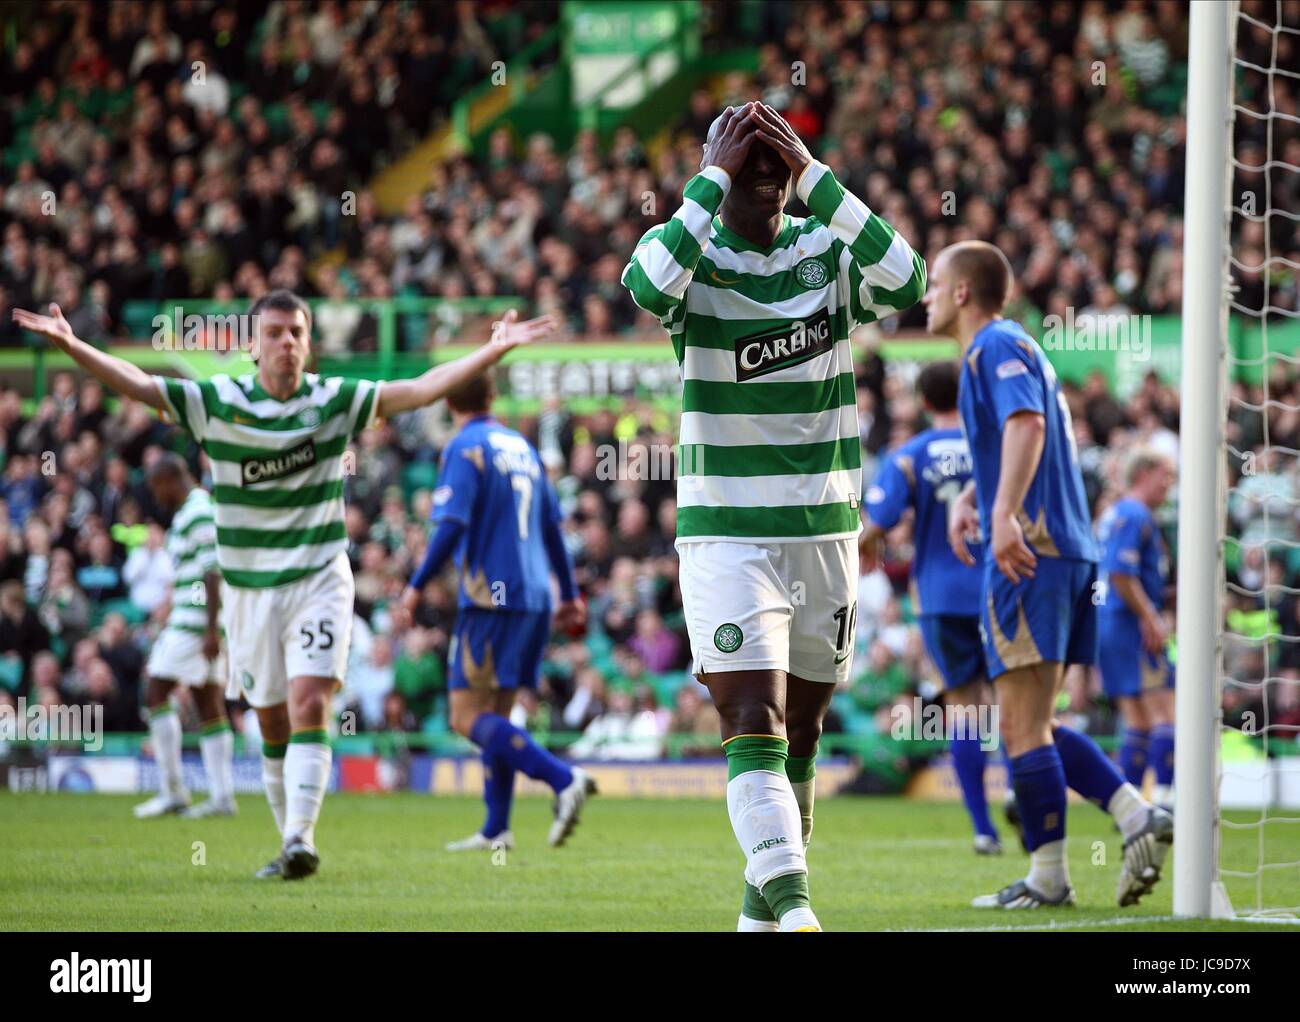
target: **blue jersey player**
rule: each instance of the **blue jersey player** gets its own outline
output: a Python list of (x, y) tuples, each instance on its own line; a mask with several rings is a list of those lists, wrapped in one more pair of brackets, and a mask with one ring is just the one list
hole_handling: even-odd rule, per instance
[(444, 451), (431, 517), (435, 527), (424, 561), (411, 578), (402, 602), (407, 615), (414, 613), (426, 582), (452, 557), (460, 573), (458, 616), (448, 652), (451, 727), (481, 748), (488, 815), (481, 832), (447, 847), (451, 851), (513, 847), (509, 818), (516, 770), (549, 784), (556, 793), (555, 818), (548, 838), (552, 847), (562, 844), (577, 824), (582, 806), (596, 786), (587, 773), (556, 758), (507, 720), (518, 688), (536, 686), (552, 619), (551, 574), (558, 580), (561, 601), (555, 621), (558, 630), (573, 631), (585, 624), (585, 606), (579, 598), (570, 561), (561, 537), (559, 506), (536, 451), (524, 437), (492, 418), (489, 411), (495, 388), (487, 373), (450, 392), (447, 398), (458, 432)]
[(958, 407), (971, 452), (974, 482), (953, 505), (948, 537), (962, 562), (976, 564), (966, 539), (981, 533), (985, 538), (981, 631), (988, 676), (997, 685), (1002, 739), (1032, 865), (1028, 876), (972, 903), (978, 907), (1017, 909), (1073, 904), (1065, 846), (1067, 784), (1114, 816), (1126, 840), (1117, 894), (1120, 905), (1134, 904), (1155, 885), (1172, 842), (1172, 818), (1146, 802), (1091, 739), (1054, 723), (1053, 710), (1067, 664), (1092, 664), (1096, 657), (1097, 556), (1069, 411), (1054, 370), (1041, 348), (1018, 324), (1000, 317), (1013, 287), (1010, 264), (997, 247), (969, 240), (943, 250), (935, 263), (925, 301), (929, 332), (957, 338), (963, 355)]
[(1165, 653), (1169, 633), (1163, 614), (1169, 575), (1168, 551), (1152, 512), (1164, 502), (1177, 474), (1171, 460), (1155, 451), (1141, 449), (1131, 455), (1125, 470), (1126, 495), (1110, 507), (1098, 522), (1098, 539), (1102, 548), (1102, 600), (1098, 609), (1100, 639), (1098, 661), (1104, 692), (1118, 704), (1125, 726), (1120, 752), (1120, 768), (1129, 782), (1140, 788), (1148, 763), (1154, 767), (1156, 778), (1154, 802), (1167, 807), (1172, 799), (1174, 740), (1173, 707), (1173, 671)]
[(964, 803), (975, 829), (975, 851), (979, 854), (1000, 854), (1002, 847), (989, 814), (984, 782), (986, 743), (997, 739), (978, 732), (979, 707), (991, 705), (979, 629), (982, 571), (959, 561), (947, 542), (948, 509), (971, 480), (970, 456), (957, 409), (959, 366), (954, 362), (929, 363), (919, 374), (917, 385), (923, 407), (930, 417), (933, 427), (917, 434), (888, 456), (866, 494), (863, 544), (874, 544), (910, 510), (913, 514), (913, 601), (926, 651), (945, 684), (944, 700), (954, 725), (950, 748)]

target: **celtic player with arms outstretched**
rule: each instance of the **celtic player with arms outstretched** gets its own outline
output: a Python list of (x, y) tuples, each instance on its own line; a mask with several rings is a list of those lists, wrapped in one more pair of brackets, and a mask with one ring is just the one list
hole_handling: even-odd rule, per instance
[(374, 421), (429, 404), (498, 361), (509, 349), (549, 332), (549, 318), (517, 324), (511, 312), (479, 351), (410, 379), (383, 383), (316, 376), (305, 371), (310, 349), (311, 313), (305, 301), (280, 289), (252, 303), (257, 373), (236, 378), (220, 375), (204, 382), (153, 376), (76, 338), (56, 305), (48, 317), (17, 309), (13, 318), (22, 327), (44, 335), (111, 390), (165, 412), (197, 440), (212, 463), (218, 563), (222, 572), (231, 697), (242, 694), (257, 712), (263, 739), (263, 774), (267, 794), (282, 840), (280, 855), (258, 875), (296, 879), (313, 874), (320, 863), (313, 834), (332, 768), (326, 728), (332, 695), (346, 668), (353, 611), (353, 580), (347, 555), (344, 522), (344, 456), (348, 443)]
[[(745, 898), (739, 928), (744, 931), (821, 929), (809, 901), (805, 846), (812, 829), (813, 767), (824, 714), (837, 682), (849, 677), (854, 636), (861, 469), (850, 331), (917, 303), (925, 289), (924, 263), (901, 236), (840, 185), (775, 111), (759, 102), (727, 109), (709, 129), (700, 173), (685, 185), (683, 206), (668, 222), (645, 233), (622, 277), (638, 305), (659, 317), (672, 338), (683, 377), (677, 540), (683, 597), (696, 674), (709, 688), (721, 718), (723, 745), (729, 767), (728, 802), (731, 823), (747, 860)], [(813, 215), (799, 220), (782, 212), (793, 187)]]

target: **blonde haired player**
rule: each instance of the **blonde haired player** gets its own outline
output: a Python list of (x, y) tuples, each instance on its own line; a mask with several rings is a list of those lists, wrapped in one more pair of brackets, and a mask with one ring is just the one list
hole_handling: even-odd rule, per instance
[(280, 855), (257, 875), (297, 880), (318, 870), (315, 828), (329, 780), (332, 759), (326, 728), (332, 694), (345, 673), (353, 612), (353, 579), (346, 551), (343, 492), (347, 443), (378, 419), (431, 404), (453, 388), (489, 368), (513, 348), (545, 335), (553, 328), (549, 316), (519, 324), (513, 311), (494, 327), (490, 341), (475, 352), (409, 380), (382, 382), (318, 376), (304, 371), (310, 352), (311, 312), (305, 301), (287, 290), (275, 290), (250, 305), (257, 373), (234, 378), (221, 374), (203, 382), (156, 376), (78, 340), (55, 304), (47, 316), (15, 309), (17, 325), (47, 337), (108, 388), (163, 412), (193, 436), (207, 454), (213, 469), (218, 561), (224, 582), (231, 686), (256, 710), (263, 739), (263, 780), (282, 841)]

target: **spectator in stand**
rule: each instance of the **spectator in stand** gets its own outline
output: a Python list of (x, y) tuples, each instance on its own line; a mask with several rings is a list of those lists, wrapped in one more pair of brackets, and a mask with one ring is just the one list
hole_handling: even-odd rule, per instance
[(0, 685), (19, 696), (25, 696), (29, 691), (32, 660), (41, 652), (49, 648), (51, 636), (49, 630), (42, 621), (27, 605), (22, 584), (15, 580), (0, 584)]
[(166, 533), (159, 524), (153, 523), (148, 527), (148, 541), (132, 550), (126, 560), (122, 570), (123, 579), (129, 587), (129, 598), (134, 605), (147, 614), (152, 614), (159, 605), (170, 599), (174, 577), (172, 561), (166, 547)]

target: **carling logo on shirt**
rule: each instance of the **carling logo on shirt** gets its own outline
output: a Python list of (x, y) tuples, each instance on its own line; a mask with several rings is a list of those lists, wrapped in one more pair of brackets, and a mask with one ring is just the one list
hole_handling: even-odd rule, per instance
[(314, 442), (310, 438), (297, 446), (284, 451), (264, 456), (247, 457), (241, 460), (241, 480), (244, 485), (283, 478), (312, 467), (316, 464), (316, 450)]
[(742, 382), (803, 363), (831, 350), (833, 343), (829, 311), (823, 308), (807, 319), (794, 321), (775, 330), (771, 329), (737, 339), (735, 347), (736, 371), (737, 382)]

